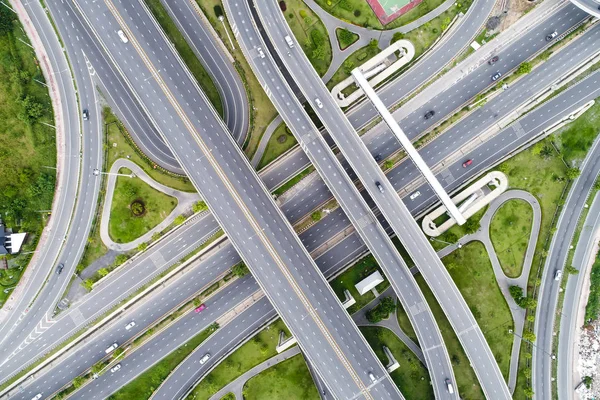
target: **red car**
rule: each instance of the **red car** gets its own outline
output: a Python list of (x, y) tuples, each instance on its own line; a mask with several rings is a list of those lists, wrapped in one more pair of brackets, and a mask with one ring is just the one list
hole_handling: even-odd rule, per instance
[(472, 164), (473, 160), (471, 159), (470, 159), (466, 161), (462, 164), (463, 168), (466, 168)]
[(202, 304), (195, 309), (195, 313), (199, 313), (205, 309), (206, 309), (206, 308), (205, 304)]

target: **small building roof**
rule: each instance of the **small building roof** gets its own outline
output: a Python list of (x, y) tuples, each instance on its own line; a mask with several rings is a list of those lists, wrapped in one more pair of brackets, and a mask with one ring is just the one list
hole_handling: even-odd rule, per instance
[(371, 290), (384, 281), (384, 279), (379, 271), (375, 271), (375, 272), (364, 279), (355, 285), (355, 286), (361, 296)]

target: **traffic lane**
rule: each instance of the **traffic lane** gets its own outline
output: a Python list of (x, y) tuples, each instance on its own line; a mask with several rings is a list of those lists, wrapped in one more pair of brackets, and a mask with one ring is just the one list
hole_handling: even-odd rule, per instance
[(249, 120), (247, 95), (243, 84), (236, 70), (223, 53), (220, 47), (214, 41), (219, 40), (210, 33), (209, 29), (201, 19), (196, 8), (189, 2), (178, 3), (161, 0), (161, 2), (194, 52), (196, 56), (202, 63), (212, 77), (213, 81), (219, 92), (223, 105), (225, 122), (239, 146), (243, 145), (246, 139)]
[[(72, 146), (77, 145), (77, 151), (66, 155), (67, 163), (72, 166), (71, 171), (81, 173), (80, 177), (75, 175), (71, 176), (67, 170), (65, 174), (67, 179), (71, 181), (71, 185), (63, 189), (69, 197), (77, 198), (72, 215), (67, 216), (71, 219), (64, 222), (72, 224), (65, 237), (52, 237), (48, 247), (59, 251), (56, 262), (48, 260), (46, 269), (49, 274), (43, 277), (47, 284), (39, 283), (37, 295), (32, 289), (27, 296), (22, 298), (23, 303), (14, 310), (15, 314), (26, 306), (25, 314), (21, 314), (18, 320), (7, 321), (6, 326), (10, 328), (3, 337), (0, 353), (8, 354), (17, 347), (22, 345), (26, 337), (31, 334), (30, 338), (35, 336), (38, 332), (32, 332), (37, 324), (49, 315), (66, 287), (86, 244), (99, 191), (99, 184), (91, 174), (92, 169), (100, 162), (101, 125), (98, 120), (82, 121), (79, 127), (80, 108), (89, 108), (90, 118), (94, 118), (99, 109), (95, 97), (95, 90), (85, 66), (80, 63), (72, 63), (76, 81), (79, 88), (79, 97), (82, 107), (69, 101), (68, 95), (75, 97), (74, 93), (62, 92), (61, 97), (67, 107), (74, 106), (75, 110), (69, 109), (72, 115), (65, 115), (66, 110), (62, 111), (70, 137), (65, 138)], [(47, 47), (51, 47), (53, 38), (55, 43), (58, 43), (53, 31), (43, 34), (44, 29), (52, 29), (42, 7), (27, 5), (28, 12), (43, 35)], [(55, 273), (57, 264), (65, 264), (63, 274), (59, 275)], [(64, 210), (68, 209), (68, 201), (59, 200)], [(64, 218), (62, 211), (53, 216), (53, 218)], [(68, 125), (73, 118), (77, 121), (76, 125)], [(59, 62), (53, 52), (53, 63)], [(79, 152), (80, 140), (82, 147)], [(35, 300), (35, 304), (29, 305)]]
[[(107, 358), (105, 350), (114, 343), (122, 345), (142, 332), (149, 325), (159, 321), (171, 308), (165, 307), (165, 298), (171, 294), (162, 292), (156, 295), (151, 300), (128, 312), (112, 323), (108, 329), (96, 335), (93, 341), (79, 345), (76, 352), (73, 352), (56, 366), (42, 375), (18, 394), (18, 398), (29, 399), (39, 393), (43, 393), (47, 396), (59, 390), (96, 363)], [(191, 310), (174, 323), (162, 331), (160, 335), (154, 336), (120, 362), (125, 371), (130, 364), (146, 368), (153, 364), (139, 358), (140, 354), (144, 357), (143, 349), (155, 354), (157, 361), (175, 349), (190, 337), (205, 329), (224, 312), (250, 295), (257, 289), (256, 285), (243, 285), (243, 280), (234, 282), (223, 290), (223, 295), (214, 297), (206, 301), (207, 308), (199, 314)], [(200, 287), (206, 287), (219, 275), (208, 268), (198, 268), (191, 275), (181, 279), (181, 286), (190, 285), (193, 277), (196, 290)], [(87, 390), (99, 384), (104, 388), (109, 388), (127, 375), (121, 374), (114, 374), (107, 372), (93, 381), (76, 394), (85, 396)], [(124, 327), (132, 321), (137, 324), (128, 330)], [(219, 264), (222, 260), (213, 258), (210, 263)], [(171, 337), (165, 342), (165, 336)], [(129, 343), (124, 349), (129, 348)]]
[(0, 376), (7, 379), (68, 338), (84, 326), (99, 317), (105, 312), (113, 308), (115, 304), (129, 296), (135, 291), (149, 282), (169, 267), (187, 255), (211, 237), (218, 225), (211, 215), (207, 214), (195, 224), (188, 224), (171, 234), (172, 240), (160, 242), (149, 249), (129, 265), (118, 269), (111, 274), (78, 304), (74, 305), (66, 311), (58, 315), (57, 319), (48, 328), (48, 323), (43, 323), (47, 328), (40, 337), (17, 352), (4, 353), (11, 358), (5, 359), (0, 367)]
[[(292, 316), (289, 306), (282, 302), (284, 296), (272, 297), (290, 285), (278, 281), (289, 278), (280, 272), (276, 264), (307, 266), (299, 271), (287, 270), (286, 274), (293, 276), (294, 284), (299, 286), (294, 296), (286, 295), (284, 301), (291, 301), (292, 307), (304, 306), (306, 300), (328, 305), (324, 308), (337, 313), (344, 312), (332, 293), (308, 293), (308, 285), (300, 279), (311, 279), (316, 284), (316, 279), (321, 279), (321, 286), (329, 288), (311, 265), (311, 260), (303, 250), (286, 223), (281, 217), (272, 222), (280, 232), (276, 236), (264, 216), (268, 213), (274, 216), (278, 211), (260, 184), (253, 185), (248, 170), (244, 171), (239, 165), (249, 168), (243, 155), (221, 137), (216, 137), (195, 119), (191, 120), (183, 115), (195, 115), (195, 110), (201, 112), (209, 125), (220, 125), (211, 109), (203, 110), (196, 92), (178, 90), (177, 83), (185, 82), (184, 87), (193, 87), (186, 70), (182, 70), (180, 62), (175, 65), (166, 55), (173, 56), (172, 52), (163, 50), (164, 37), (162, 41), (153, 42), (137, 42), (137, 49), (155, 77), (160, 79), (134, 83), (139, 93), (150, 94), (158, 90), (170, 97), (170, 106), (161, 100), (158, 106), (146, 101), (145, 106), (151, 109), (155, 119), (163, 132), (169, 132), (169, 136), (165, 138), (178, 152), (182, 165), (203, 195), (223, 224), (228, 236), (238, 243), (238, 248), (259, 280), (263, 283), (280, 310), (287, 309), (287, 322), (292, 331), (297, 332), (306, 329), (313, 334), (330, 336), (336, 321), (327, 317), (319, 310), (318, 324), (315, 320), (301, 320)], [(323, 336), (328, 345), (309, 343), (313, 350), (311, 356), (319, 362), (329, 376), (329, 382), (333, 382), (333, 366), (327, 361), (333, 354), (343, 350), (346, 365), (355, 364), (347, 373), (353, 374), (360, 362), (372, 365), (373, 371), (385, 371), (374, 355), (358, 359), (349, 355), (358, 354), (358, 349), (368, 352), (367, 343), (361, 340), (360, 333), (356, 330), (335, 338), (336, 345)], [(130, 37), (130, 41), (145, 34), (155, 37), (161, 34), (148, 29), (152, 22), (145, 26), (137, 25), (144, 20), (138, 10), (126, 8), (132, 4), (114, 3), (113, 15), (121, 14), (123, 28)], [(209, 155), (202, 150), (207, 159), (191, 161), (195, 147), (189, 141), (190, 133), (178, 127), (178, 118), (172, 131), (165, 118), (178, 115), (190, 131), (200, 135), (213, 153)], [(118, 59), (131, 83), (140, 69), (127, 66), (128, 60), (139, 65), (138, 57), (130, 53), (124, 55), (121, 43), (104, 41), (110, 51), (122, 58)], [(245, 204), (232, 207), (229, 201), (239, 202), (229, 193), (217, 193), (222, 185), (221, 180), (214, 182), (213, 174), (224, 174), (236, 191), (245, 190)], [(244, 214), (248, 212), (250, 206), (254, 212), (251, 218), (257, 225), (269, 228), (258, 235), (264, 239), (248, 238), (249, 232), (255, 232), (255, 227)], [(356, 391), (354, 378), (347, 374), (344, 378), (347, 387), (337, 387), (339, 395), (348, 395)], [(104, 18), (102, 26), (96, 26), (96, 32), (107, 25), (118, 26), (111, 18)], [(265, 257), (265, 252), (270, 248), (277, 254), (280, 261)], [(354, 376), (364, 384), (369, 380), (366, 370), (363, 377)], [(169, 80), (163, 79), (159, 70), (168, 72)], [(256, 267), (259, 263), (266, 267), (266, 271), (259, 271)], [(88, 4), (91, 9), (100, 8), (98, 4)], [(214, 166), (215, 159), (221, 162), (221, 167)], [(98, 9), (100, 15), (106, 10)], [(195, 167), (194, 162), (198, 162), (200, 167)], [(90, 24), (98, 24), (93, 19)], [(171, 80), (177, 74), (177, 80)], [(194, 106), (188, 105), (190, 100)], [(337, 373), (335, 379), (341, 376)], [(230, 166), (227, 161), (235, 165)]]
[[(579, 332), (578, 318), (581, 295), (588, 271), (588, 262), (593, 259), (596, 248), (596, 238), (600, 225), (600, 201), (598, 196), (595, 196), (581, 231), (581, 234), (576, 246), (573, 258), (573, 265), (580, 273), (568, 279), (565, 291), (558, 340), (557, 385), (559, 399), (571, 400), (575, 392), (574, 388), (580, 381), (579, 373), (573, 373), (574, 349), (578, 343), (575, 338), (576, 332)], [(597, 157), (593, 149), (588, 157)], [(600, 171), (596, 170), (590, 173), (597, 176)]]
[[(283, 118), (293, 130), (296, 137), (309, 156), (313, 158), (315, 166), (336, 196), (342, 207), (384, 271), (405, 309), (409, 311), (409, 317), (423, 348), (428, 368), (434, 377), (441, 376), (445, 378), (432, 380), (436, 397), (454, 397), (448, 392), (445, 380), (454, 381), (450, 359), (435, 320), (413, 276), (381, 225), (363, 222), (366, 217), (372, 217), (370, 208), (345, 172), (326, 142), (318, 137), (318, 133), (289, 90), (274, 95), (272, 99)], [(277, 3), (264, 3), (256, 7), (263, 20), (263, 26), (268, 33), (272, 44), (280, 55), (288, 53), (284, 63), (306, 97), (312, 94), (311, 102), (318, 106), (314, 110), (355, 170), (360, 172), (365, 187), (375, 186), (373, 182), (385, 180), (385, 176), (341, 111), (333, 101), (328, 91), (302, 52), (291, 47), (284, 39), (290, 34)], [(275, 87), (285, 86), (282, 76), (277, 82), (277, 71), (273, 71), (267, 62), (255, 60), (254, 68), (258, 70), (259, 80), (267, 83), (270, 77), (271, 92), (275, 92)], [(260, 46), (259, 36), (250, 37), (253, 27), (245, 25), (243, 20), (237, 19), (235, 25), (245, 33), (246, 54), (254, 46)], [(388, 202), (384, 205), (404, 207), (397, 195), (390, 190), (399, 205)], [(318, 139), (305, 139), (307, 133), (311, 131)], [(249, 20), (251, 16), (242, 13), (240, 17)], [(241, 10), (235, 2), (228, 5)], [(287, 115), (285, 108), (297, 115)], [(250, 10), (246, 4), (247, 14)]]
[(60, 151), (65, 153), (63, 167), (56, 180), (56, 188), (61, 190), (54, 202), (52, 221), (45, 229), (53, 229), (53, 233), (48, 235), (45, 244), (35, 249), (40, 253), (36, 259), (36, 266), (30, 264), (29, 268), (34, 270), (17, 301), (10, 310), (2, 310), (8, 313), (0, 327), (0, 344), (6, 339), (27, 312), (28, 307), (54, 268), (56, 260), (59, 256), (62, 244), (62, 240), (68, 232), (70, 222), (76, 206), (76, 194), (78, 189), (79, 171), (79, 154), (81, 147), (79, 131), (79, 109), (70, 74), (66, 75), (69, 71), (69, 66), (60, 48), (60, 44), (53, 33), (49, 22), (43, 14), (36, 13), (34, 8), (27, 6), (26, 10), (40, 37), (54, 73), (51, 79), (55, 80), (60, 96), (62, 110), (54, 110), (61, 115), (64, 126), (64, 148)]
[[(180, 399), (194, 386), (197, 380), (218, 364), (234, 347), (241, 343), (268, 322), (278, 315), (265, 297), (264, 297), (235, 317), (234, 321), (220, 328), (216, 333), (196, 348), (190, 356), (174, 370), (153, 395), (153, 399)], [(203, 364), (199, 363), (205, 354), (210, 354), (210, 359)]]
[(548, 263), (543, 272), (539, 295), (540, 306), (536, 316), (536, 322), (534, 329), (537, 339), (537, 345), (534, 349), (533, 356), (534, 367), (533, 372), (533, 388), (544, 396), (552, 396), (552, 364), (553, 344), (555, 328), (555, 316), (560, 290), (560, 281), (555, 280), (555, 271), (564, 269), (571, 247), (571, 243), (575, 233), (580, 216), (588, 196), (596, 180), (597, 172), (600, 168), (600, 149), (595, 142), (594, 151), (591, 158), (587, 158), (581, 169), (584, 173), (576, 180), (566, 200), (565, 205), (557, 226), (557, 233), (551, 242), (550, 253), (547, 259)]
[[(482, 65), (462, 80), (450, 90), (436, 96), (426, 104), (402, 119), (399, 123), (409, 138), (413, 139), (422, 132), (443, 120), (459, 105), (471, 98), (491, 84), (491, 76), (496, 72), (501, 71), (506, 72), (517, 66), (536, 52), (550, 44), (545, 39), (548, 30), (547, 26), (557, 27), (557, 32), (564, 32), (587, 16), (575, 7), (571, 6), (565, 8), (565, 12), (550, 17), (549, 22), (536, 27), (529, 32), (523, 38), (500, 53), (500, 61), (503, 65), (497, 64), (491, 67), (487, 64)], [(400, 148), (394, 136), (385, 124), (381, 123), (366, 133), (362, 138), (371, 150), (371, 155), (385, 158)], [(288, 172), (300, 172), (310, 163), (301, 150), (297, 149), (285, 159), (281, 168)], [(288, 177), (279, 170), (270, 169), (263, 179), (274, 186), (282, 183)], [(361, 112), (357, 111), (361, 118), (370, 119), (375, 111)], [(355, 112), (348, 113), (348, 118), (355, 128), (362, 126), (353, 119)], [(425, 119), (424, 114), (431, 110), (437, 111), (431, 119)], [(559, 76), (564, 69), (549, 70), (553, 76)], [(368, 102), (361, 105), (360, 109), (373, 107)], [(398, 96), (396, 91), (391, 91), (388, 101), (393, 96)], [(386, 91), (387, 86), (377, 93), (383, 98), (382, 92)], [(413, 69), (419, 70), (414, 66), (405, 73), (410, 74)], [(384, 98), (384, 103), (388, 104)]]

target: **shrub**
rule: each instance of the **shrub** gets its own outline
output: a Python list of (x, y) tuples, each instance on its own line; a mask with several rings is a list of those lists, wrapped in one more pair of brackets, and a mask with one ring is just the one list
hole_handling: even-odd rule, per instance
[(360, 17), (361, 13), (360, 10), (354, 10), (354, 13), (353, 13), (355, 17)]
[(207, 209), (209, 209), (204, 201), (198, 201), (194, 203), (192, 207), (194, 213), (202, 212), (203, 211)]
[(303, 9), (299, 11), (299, 14), (301, 18), (305, 18), (307, 17), (307, 13), (306, 10)]
[(114, 265), (117, 266), (122, 264), (128, 260), (130, 258), (125, 254), (120, 254), (115, 257)]
[(89, 291), (91, 291), (93, 287), (94, 281), (91, 279), (86, 279), (80, 284)]
[(220, 5), (215, 5), (213, 8), (215, 14), (217, 18), (224, 16), (223, 11)]
[(381, 299), (379, 304), (367, 312), (366, 316), (369, 322), (376, 323), (380, 321), (389, 317), (390, 313), (394, 312), (396, 308), (396, 304), (394, 300), (390, 297), (386, 297)]
[(109, 270), (106, 268), (102, 268), (98, 270), (98, 275), (101, 277), (105, 277), (107, 274), (108, 276)]
[(187, 218), (183, 215), (180, 215), (175, 218), (174, 223), (176, 225), (181, 225), (186, 219)]
[(81, 387), (85, 380), (86, 379), (82, 376), (77, 376), (77, 377), (73, 379), (72, 383), (73, 387), (77, 389), (77, 388)]
[(247, 266), (242, 262), (232, 267), (231, 271), (237, 276), (240, 277), (242, 277), (246, 275), (250, 272)]
[(357, 59), (358, 61), (362, 61), (366, 59), (368, 56), (368, 54), (366, 52), (362, 52), (364, 53), (361, 53), (357, 55)]
[(315, 46), (325, 45), (325, 38), (322, 33), (318, 30), (316, 29), (312, 29), (310, 33), (311, 40)]
[(141, 252), (141, 251), (145, 251), (147, 249), (148, 245), (148, 243), (144, 242), (141, 243), (137, 246), (137, 250)]
[(347, 11), (352, 11), (353, 7), (349, 0), (340, 0), (338, 4), (339, 7)]
[(519, 74), (526, 74), (531, 72), (532, 68), (532, 67), (531, 63), (527, 62), (524, 62), (518, 67), (517, 72)]
[(322, 215), (321, 211), (316, 211), (311, 214), (311, 219), (316, 222), (320, 221), (322, 219)]

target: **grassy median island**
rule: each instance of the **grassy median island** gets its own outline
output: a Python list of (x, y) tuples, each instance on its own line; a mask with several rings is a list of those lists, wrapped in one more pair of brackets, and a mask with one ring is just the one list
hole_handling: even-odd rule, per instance
[[(347, 289), (357, 302), (347, 310), (350, 315), (361, 309), (375, 298), (371, 291), (360, 296), (355, 287), (356, 284), (377, 270), (381, 271), (374, 257), (370, 254), (363, 258), (354, 265), (331, 281), (330, 284), (336, 294), (341, 301), (345, 300), (344, 290)], [(389, 285), (389, 281), (385, 280), (376, 287), (378, 293), (382, 293)]]
[(471, 242), (447, 256), (442, 260), (465, 300), (478, 323), (505, 378), (508, 379), (513, 336), (507, 331), (513, 327), (513, 322), (509, 307), (499, 288), (486, 250), (481, 242)]
[(243, 393), (244, 399), (251, 400), (272, 400), (289, 399), (318, 400), (320, 397), (311, 376), (305, 361), (302, 355), (299, 354), (291, 358), (275, 365), (248, 380), (244, 386)]
[[(232, 353), (219, 364), (214, 370), (204, 377), (187, 398), (188, 400), (195, 399), (208, 399), (223, 387), (234, 380), (245, 372), (257, 365), (276, 355), (276, 348), (279, 338), (279, 333), (282, 329), (289, 336), (289, 331), (282, 321), (279, 319), (262, 330), (250, 340)], [(225, 326), (222, 329), (230, 329)]]
[(354, 43), (359, 39), (359, 35), (345, 28), (337, 28), (335, 32), (336, 32), (336, 37), (338, 41), (339, 47), (342, 51)]
[(14, 13), (3, 4), (0, 8), (0, 73), (3, 78), (0, 82), (0, 174), (0, 216), (6, 227), (16, 232), (28, 232), (28, 237), (21, 250), (21, 254), (6, 256), (10, 269), (0, 277), (0, 308), (12, 292), (4, 293), (5, 289), (13, 288), (30, 260), (31, 254), (22, 254), (35, 250), (40, 235), (47, 222), (54, 195), (56, 176), (56, 146), (54, 129), (41, 123), (54, 124), (53, 110), (41, 70), (32, 49), (27, 45), (29, 41)]
[[(119, 176), (116, 183), (111, 208), (109, 226), (110, 237), (117, 243), (127, 243), (133, 241), (152, 229), (168, 216), (178, 203), (176, 199), (154, 189), (137, 177), (132, 178)], [(121, 168), (118, 173), (125, 174), (131, 174), (130, 170), (126, 168)]]
[(266, 147), (257, 169), (259, 170), (264, 167), (296, 145), (297, 142), (294, 136), (284, 123), (281, 123), (273, 133)]
[(388, 347), (400, 365), (400, 368), (391, 373), (392, 379), (406, 399), (417, 400), (425, 400), (434, 398), (433, 390), (430, 384), (430, 377), (426, 368), (413, 353), (393, 332), (388, 329), (380, 327), (360, 327), (360, 330), (384, 366), (388, 365), (389, 361), (383, 350), (383, 346)]
[(330, 43), (328, 33), (325, 26), (317, 15), (301, 0), (284, 0), (278, 4), (284, 3), (287, 6), (283, 14), (295, 37), (318, 74), (322, 76), (326, 73), (332, 60), (332, 44)]
[(500, 263), (505, 274), (510, 277), (515, 278), (521, 274), (531, 232), (533, 213), (532, 207), (526, 202), (521, 200), (509, 200), (498, 209), (492, 220), (490, 228), (490, 236)]

